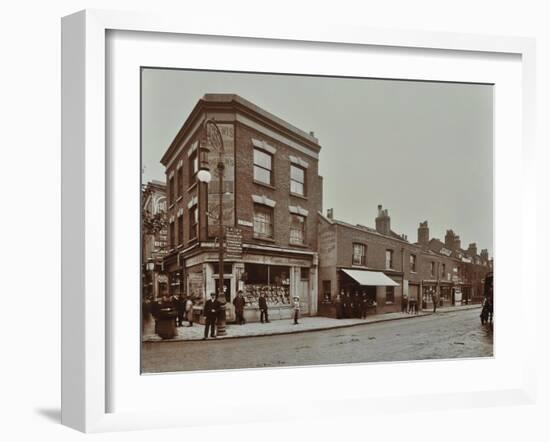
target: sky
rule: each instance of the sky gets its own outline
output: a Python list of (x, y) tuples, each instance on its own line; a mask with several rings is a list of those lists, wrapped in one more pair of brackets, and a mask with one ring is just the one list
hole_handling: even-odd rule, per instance
[(463, 249), (475, 241), (479, 251), (486, 247), (492, 257), (493, 245), (493, 85), (356, 78), (345, 78), (179, 70), (143, 69), (142, 74), (142, 145), (143, 183), (153, 179), (165, 181), (164, 167), (160, 163), (160, 159), (197, 102), (206, 93), (235, 93), (306, 132), (313, 131), (321, 146), (318, 171), (324, 178), (323, 209), (333, 208), (335, 218), (346, 222), (374, 227), (378, 204), (389, 210), (392, 231), (406, 234), (410, 242), (416, 242), (418, 224), (427, 219), (430, 229), (430, 237), (444, 240), (446, 229), (453, 229), (461, 238)]

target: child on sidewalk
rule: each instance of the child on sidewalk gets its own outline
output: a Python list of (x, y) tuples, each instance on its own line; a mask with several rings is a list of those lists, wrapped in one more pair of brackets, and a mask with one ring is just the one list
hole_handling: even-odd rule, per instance
[(300, 301), (298, 296), (294, 297), (294, 301), (293, 305), (294, 309), (294, 323), (295, 325), (298, 324), (298, 321), (300, 309)]

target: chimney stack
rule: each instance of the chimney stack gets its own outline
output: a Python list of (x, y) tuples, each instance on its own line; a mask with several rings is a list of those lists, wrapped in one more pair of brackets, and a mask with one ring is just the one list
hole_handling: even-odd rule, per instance
[(460, 237), (459, 235), (455, 235), (454, 244), (454, 249), (456, 250), (460, 250), (461, 248), (461, 242)]
[(482, 249), (481, 252), (480, 257), (481, 255), (482, 262), (487, 263), (489, 262), (489, 258), (488, 251), (487, 249)]
[(471, 257), (475, 257), (477, 254), (477, 247), (476, 243), (470, 243), (468, 247), (468, 253)]
[(448, 230), (446, 231), (445, 240), (445, 247), (451, 250), (460, 250), (461, 248), (461, 243), (460, 236), (455, 234), (452, 230)]
[(387, 209), (382, 209), (382, 205), (378, 205), (378, 215), (375, 220), (376, 230), (377, 232), (385, 235), (389, 235), (391, 230), (391, 220)]
[(429, 242), (429, 231), (428, 222), (427, 220), (423, 222), (420, 222), (418, 230), (418, 243), (424, 246), (427, 246)]
[(453, 231), (454, 230), (448, 230), (446, 231), (445, 240), (445, 247), (451, 250), (455, 249), (454, 248), (455, 235)]

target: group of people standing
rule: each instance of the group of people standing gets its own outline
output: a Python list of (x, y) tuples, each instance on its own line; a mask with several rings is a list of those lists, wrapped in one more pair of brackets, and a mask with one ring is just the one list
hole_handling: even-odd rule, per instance
[(403, 295), (401, 299), (401, 309), (402, 313), (414, 314), (418, 314), (419, 312), (418, 303), (416, 299), (417, 298), (408, 298), (408, 296), (407, 295)]
[[(159, 332), (159, 321), (163, 319), (174, 319), (176, 328), (183, 327), (184, 322), (188, 322), (189, 327), (193, 326), (193, 308), (194, 304), (193, 299), (189, 296), (185, 296), (175, 295), (171, 297), (164, 295), (160, 300), (154, 301), (150, 298), (146, 298), (142, 304), (143, 326), (150, 320), (151, 316), (155, 321), (155, 334)], [(203, 309), (203, 315), (205, 319), (204, 340), (209, 337), (216, 338), (217, 327), (222, 308), (222, 304), (216, 299), (216, 293), (212, 292), (209, 299), (205, 302)], [(246, 323), (244, 316), (244, 310), (246, 303), (242, 290), (239, 290), (233, 301), (235, 309), (236, 323), (242, 325)], [(269, 323), (269, 312), (268, 303), (266, 297), (262, 294), (258, 299), (258, 306), (260, 310), (260, 323)], [(293, 304), (293, 316), (294, 324), (299, 324), (298, 320), (300, 315), (300, 302), (299, 297), (295, 296)]]
[(372, 303), (366, 292), (360, 293), (356, 291), (352, 294), (343, 290), (337, 296), (335, 301), (336, 311), (336, 319), (351, 318), (366, 319), (368, 308)]
[(175, 295), (171, 297), (164, 295), (159, 301), (154, 301), (150, 298), (146, 298), (142, 304), (142, 316), (145, 324), (152, 317), (155, 321), (155, 333), (157, 332), (159, 320), (165, 318), (175, 318), (176, 327), (183, 327), (184, 322), (187, 322), (189, 327), (193, 326), (193, 308), (194, 302), (191, 296), (185, 296)]

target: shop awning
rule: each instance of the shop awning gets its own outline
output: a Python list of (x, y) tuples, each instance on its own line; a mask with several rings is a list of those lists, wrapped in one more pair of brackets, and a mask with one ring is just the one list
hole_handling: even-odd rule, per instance
[(382, 272), (362, 270), (355, 270), (341, 269), (345, 273), (361, 285), (368, 286), (399, 286), (399, 284), (394, 281), (383, 273)]

